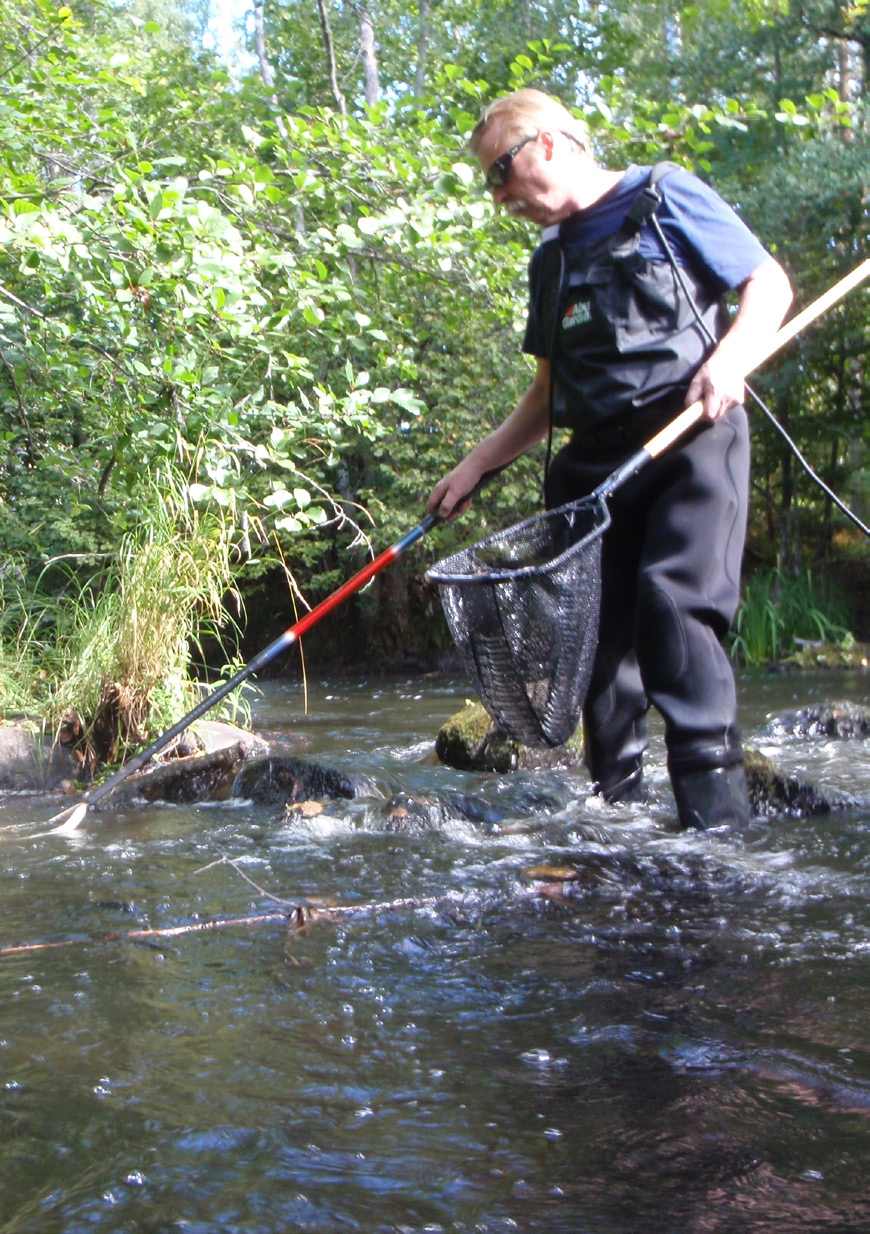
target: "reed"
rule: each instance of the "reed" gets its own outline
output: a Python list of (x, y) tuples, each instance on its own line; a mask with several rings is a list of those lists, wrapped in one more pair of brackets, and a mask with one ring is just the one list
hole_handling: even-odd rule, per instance
[[(223, 647), (234, 625), (227, 612), (227, 597), (233, 597), (234, 528), (221, 509), (202, 514), (188, 498), (186, 486), (170, 472), (153, 484), (150, 506), (136, 531), (124, 537), (116, 553), (84, 580), (71, 569), (62, 592), (48, 597), (36, 591), (2, 608), (5, 623), (0, 623), (0, 696), (5, 715), (13, 709), (42, 717), (52, 730), (74, 740), (88, 772), (122, 759), (130, 747), (143, 743), (187, 713), (198, 699), (198, 686), (191, 672), (191, 654), (208, 634)], [(236, 698), (222, 714), (237, 720), (245, 702)]]
[(24, 587), (24, 572), (19, 563), (8, 561), (0, 575), (0, 717), (38, 714), (49, 700), (51, 674), (47, 671), (45, 663), (45, 647), (40, 636), (38, 610), (27, 599)]
[(778, 568), (757, 569), (745, 585), (730, 644), (731, 656), (747, 665), (763, 665), (783, 659), (792, 653), (801, 641), (839, 644), (850, 637), (848, 607), (846, 601), (825, 577), (815, 577), (810, 569), (792, 578)]

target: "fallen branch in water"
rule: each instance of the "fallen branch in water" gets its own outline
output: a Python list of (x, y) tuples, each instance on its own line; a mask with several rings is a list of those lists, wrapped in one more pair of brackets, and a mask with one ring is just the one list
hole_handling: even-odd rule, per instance
[(284, 922), (289, 932), (298, 932), (317, 920), (329, 921), (345, 919), (360, 915), (407, 909), (427, 908), (443, 902), (456, 900), (452, 895), (438, 897), (418, 898), (410, 897), (386, 902), (314, 908), (308, 905), (295, 905), (286, 912), (273, 912), (233, 918), (216, 918), (184, 925), (160, 928), (142, 928), (125, 931), (113, 931), (100, 936), (74, 937), (45, 942), (36, 942), (0, 947), (0, 957), (16, 954), (52, 949), (131, 940), (145, 940), (178, 937), (183, 935), (232, 927), (246, 927), (275, 922)]

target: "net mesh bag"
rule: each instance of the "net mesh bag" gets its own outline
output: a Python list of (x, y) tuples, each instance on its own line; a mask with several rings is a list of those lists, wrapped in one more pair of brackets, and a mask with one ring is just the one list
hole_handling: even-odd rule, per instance
[(610, 520), (603, 500), (569, 504), (532, 518), (443, 559), (428, 571), (428, 577), (438, 584), (442, 604), (455, 643), (484, 706), (496, 722), (512, 739), (531, 747), (554, 747), (562, 744), (575, 732), (586, 696), (597, 641), (601, 560), (601, 537)]

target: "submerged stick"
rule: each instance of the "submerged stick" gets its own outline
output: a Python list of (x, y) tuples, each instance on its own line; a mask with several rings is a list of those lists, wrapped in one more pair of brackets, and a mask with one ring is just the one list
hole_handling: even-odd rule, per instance
[(328, 921), (345, 919), (360, 915), (406, 909), (426, 908), (456, 898), (450, 895), (420, 898), (410, 897), (385, 902), (313, 908), (307, 905), (297, 905), (284, 912), (276, 912), (229, 918), (214, 918), (185, 925), (157, 928), (141, 928), (125, 931), (114, 931), (98, 936), (74, 937), (44, 942), (32, 942), (0, 947), (0, 957), (38, 951), (123, 941), (169, 938), (232, 927), (249, 927), (267, 923), (284, 922), (291, 931), (299, 931), (309, 924), (321, 920)]

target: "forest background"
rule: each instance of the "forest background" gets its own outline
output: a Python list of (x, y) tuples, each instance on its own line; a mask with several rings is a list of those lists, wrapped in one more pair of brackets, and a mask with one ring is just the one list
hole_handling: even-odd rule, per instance
[[(108, 692), (133, 691), (141, 705), (128, 711), (128, 737), (156, 705), (160, 722), (184, 709), (194, 648), (216, 664), (257, 649), (420, 519), (431, 484), (511, 408), (530, 375), (520, 351), (533, 229), (493, 211), (465, 142), (485, 103), (523, 84), (550, 90), (585, 117), (606, 166), (674, 158), (715, 185), (790, 272), (800, 309), (868, 256), (870, 20), (865, 0), (668, 0), (545, 0), (266, 0), (240, 13), (236, 33), (244, 52), (226, 62), (211, 49), (209, 0), (138, 0), (125, 4), (6, 0), (0, 20), (0, 556), (2, 579), (0, 707), (93, 721)], [(786, 653), (793, 637), (870, 636), (867, 540), (831, 506), (766, 419), (753, 412), (753, 493), (745, 604), (734, 652), (751, 661)], [(756, 386), (814, 467), (866, 522), (869, 504), (867, 340), (870, 296), (856, 291), (761, 371)], [(540, 508), (543, 454), (533, 451), (477, 499), (470, 515), (436, 532), (307, 640), (308, 657), (348, 667), (432, 666), (448, 640), (436, 596), (422, 578), (432, 559)], [(798, 625), (783, 627), (788, 597), (800, 592)]]

